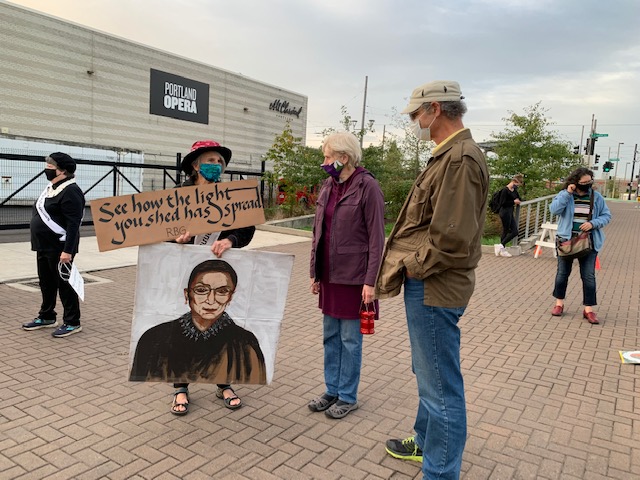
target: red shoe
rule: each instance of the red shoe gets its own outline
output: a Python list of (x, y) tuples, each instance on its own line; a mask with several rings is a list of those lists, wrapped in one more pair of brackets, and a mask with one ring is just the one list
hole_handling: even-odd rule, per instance
[(589, 312), (583, 311), (583, 317), (591, 324), (598, 324), (600, 323), (595, 312)]
[(554, 306), (551, 312), (551, 315), (554, 316), (562, 316), (563, 312), (563, 306), (555, 305), (557, 306)]

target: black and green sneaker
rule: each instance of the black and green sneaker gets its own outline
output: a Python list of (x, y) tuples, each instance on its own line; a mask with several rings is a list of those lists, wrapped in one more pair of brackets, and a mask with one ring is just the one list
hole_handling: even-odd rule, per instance
[(386, 451), (395, 458), (413, 461), (422, 463), (423, 460), (422, 451), (415, 442), (415, 437), (412, 436), (405, 439), (391, 439), (386, 441)]
[(58, 326), (57, 320), (52, 320), (36, 318), (32, 321), (22, 325), (22, 329), (29, 331), (36, 330), (44, 328), (53, 328)]

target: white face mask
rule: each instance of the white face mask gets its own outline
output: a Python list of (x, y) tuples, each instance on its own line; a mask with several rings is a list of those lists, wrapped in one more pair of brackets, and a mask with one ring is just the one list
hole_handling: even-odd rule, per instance
[(430, 141), (431, 139), (430, 127), (431, 127), (436, 118), (435, 116), (431, 123), (425, 128), (420, 127), (420, 117), (423, 115), (419, 115), (412, 123), (412, 130), (414, 134), (419, 140), (426, 141)]

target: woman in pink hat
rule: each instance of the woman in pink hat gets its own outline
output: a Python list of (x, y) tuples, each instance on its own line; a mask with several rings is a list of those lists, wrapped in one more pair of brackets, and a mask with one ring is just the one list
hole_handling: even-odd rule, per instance
[[(202, 185), (219, 182), (232, 156), (231, 150), (212, 140), (196, 141), (192, 146), (190, 153), (185, 156), (181, 164), (181, 168), (188, 177), (182, 186)], [(231, 248), (241, 248), (249, 244), (255, 232), (255, 227), (251, 226), (192, 237), (188, 232), (177, 238), (176, 242), (211, 246), (211, 251), (216, 257), (220, 257), (227, 250)], [(174, 399), (170, 411), (176, 415), (184, 415), (188, 413), (189, 401), (188, 383), (175, 383)], [(230, 409), (239, 409), (243, 403), (229, 384), (218, 384), (216, 394), (218, 398), (223, 399), (225, 406)]]

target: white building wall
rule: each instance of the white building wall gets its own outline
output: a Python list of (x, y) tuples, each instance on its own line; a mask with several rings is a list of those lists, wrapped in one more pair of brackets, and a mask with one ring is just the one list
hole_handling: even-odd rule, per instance
[[(302, 95), (188, 59), (96, 31), (18, 6), (0, 0), (0, 137), (13, 138), (44, 139), (48, 141), (144, 152), (145, 162), (175, 164), (175, 153), (187, 154), (194, 140), (213, 139), (233, 150), (232, 169), (259, 171), (262, 157), (289, 120), (295, 135), (306, 139), (307, 97)], [(149, 92), (150, 72), (151, 68), (201, 82), (209, 85), (209, 125), (149, 114)], [(270, 110), (268, 105), (278, 99), (302, 110), (299, 117)]]

